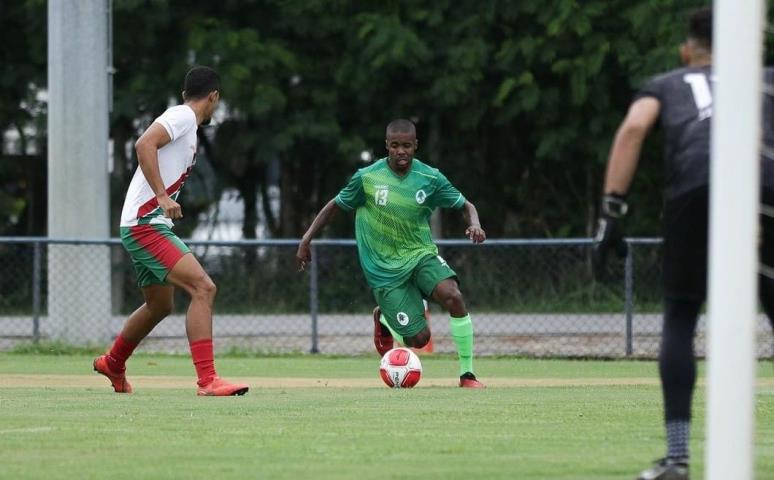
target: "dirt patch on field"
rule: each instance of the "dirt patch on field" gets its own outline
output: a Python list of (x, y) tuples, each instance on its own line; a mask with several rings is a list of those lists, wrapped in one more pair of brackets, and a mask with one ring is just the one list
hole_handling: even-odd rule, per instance
[[(572, 387), (595, 386), (659, 386), (659, 379), (630, 377), (618, 378), (501, 378), (496, 377), (484, 380), (489, 388), (525, 387)], [(252, 388), (382, 388), (385, 386), (379, 378), (334, 378), (270, 377), (233, 377), (231, 381), (248, 383)], [(0, 389), (5, 388), (101, 388), (107, 386), (107, 379), (97, 375), (58, 375), (38, 374), (34, 375), (12, 374), (1, 374), (0, 379)], [(168, 376), (133, 376), (128, 378), (135, 388), (173, 389), (178, 388), (193, 388), (196, 380), (192, 377)], [(458, 379), (450, 378), (427, 378), (422, 380), (418, 388), (427, 387), (455, 387)], [(774, 379), (762, 379), (758, 381), (758, 387), (774, 387)]]

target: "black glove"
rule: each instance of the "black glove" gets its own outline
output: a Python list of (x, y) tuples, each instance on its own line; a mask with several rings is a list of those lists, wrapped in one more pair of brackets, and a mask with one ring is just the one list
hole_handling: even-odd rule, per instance
[(606, 265), (609, 252), (612, 248), (619, 258), (624, 258), (627, 253), (627, 245), (622, 237), (620, 229), (619, 220), (628, 212), (628, 206), (622, 195), (616, 194), (609, 194), (603, 196), (601, 204), (601, 212), (598, 220), (596, 233), (594, 239), (592, 254), (592, 267), (596, 278), (605, 278), (606, 274)]

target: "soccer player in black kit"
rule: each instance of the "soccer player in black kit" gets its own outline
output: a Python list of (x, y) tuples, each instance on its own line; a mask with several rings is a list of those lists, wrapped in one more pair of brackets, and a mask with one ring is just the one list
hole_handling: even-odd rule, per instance
[[(693, 339), (699, 313), (706, 296), (709, 186), (710, 126), (712, 111), (712, 9), (704, 8), (692, 13), (689, 20), (687, 39), (681, 46), (680, 53), (684, 67), (654, 77), (637, 94), (616, 134), (609, 158), (593, 253), (595, 271), (604, 272), (606, 258), (611, 250), (621, 253), (625, 252), (619, 222), (628, 209), (625, 199), (636, 169), (643, 141), (652, 127), (658, 122), (663, 133), (666, 183), (663, 222), (664, 247), (663, 272), (664, 317), (659, 357), (659, 370), (663, 392), (667, 446), (666, 456), (638, 476), (638, 480), (681, 480), (689, 478), (689, 441), (692, 397), (696, 376)], [(774, 266), (774, 219), (761, 216), (761, 260), (764, 266)], [(762, 203), (774, 206), (774, 161), (762, 156)], [(771, 321), (774, 310), (774, 281), (760, 274), (759, 293), (763, 308)], [(764, 99), (764, 143), (774, 146), (774, 135), (771, 128), (774, 109), (772, 98), (767, 95)], [(766, 69), (766, 84), (774, 84), (774, 71)]]

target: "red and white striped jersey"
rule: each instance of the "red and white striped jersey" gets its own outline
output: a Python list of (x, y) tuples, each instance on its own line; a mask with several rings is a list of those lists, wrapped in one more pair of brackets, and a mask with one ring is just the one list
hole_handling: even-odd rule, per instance
[[(165, 128), (172, 141), (158, 150), (158, 161), (160, 173), (167, 192), (172, 199), (176, 200), (183, 185), (195, 161), (197, 146), (197, 122), (195, 112), (188, 105), (178, 105), (168, 109), (154, 121)], [(164, 216), (162, 211), (159, 207), (154, 193), (138, 165), (127, 192), (122, 212), (120, 226), (125, 227), (134, 226), (140, 224), (157, 224), (162, 223), (172, 227), (172, 220)]]

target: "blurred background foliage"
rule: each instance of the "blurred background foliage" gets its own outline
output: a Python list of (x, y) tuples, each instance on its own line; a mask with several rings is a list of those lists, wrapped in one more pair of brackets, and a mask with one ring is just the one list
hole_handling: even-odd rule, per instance
[[(392, 118), (405, 117), (417, 122), (420, 146), (417, 157), (441, 169), (477, 207), (490, 237), (579, 237), (591, 235), (607, 154), (614, 133), (635, 91), (650, 76), (678, 66), (677, 49), (684, 37), (687, 13), (706, 2), (695, 0), (577, 0), (465, 1), (223, 0), (217, 1), (113, 0), (113, 110), (110, 116), (114, 155), (111, 179), (111, 210), (115, 233), (125, 191), (137, 162), (131, 145), (152, 120), (179, 97), (185, 72), (193, 64), (213, 65), (222, 75), (224, 107), (215, 125), (200, 130), (202, 159), (184, 192), (185, 219), (179, 226), (183, 237), (191, 232), (227, 189), (237, 191), (244, 204), (242, 238), (254, 238), (258, 224), (267, 238), (299, 237), (325, 202), (332, 198), (364, 160), (384, 156), (384, 127)], [(0, 53), (0, 132), (16, 131), (24, 146), (13, 154), (5, 147), (0, 165), (0, 234), (45, 235), (45, 96), (40, 94), (46, 87), (46, 3), (42, 0), (10, 0), (0, 10), (0, 33), (4, 46)], [(658, 132), (649, 139), (631, 195), (627, 234), (658, 236), (662, 198), (660, 142)], [(440, 221), (442, 237), (460, 237), (464, 229), (459, 212), (443, 212)], [(344, 215), (325, 234), (332, 237), (352, 237), (352, 220)]]

